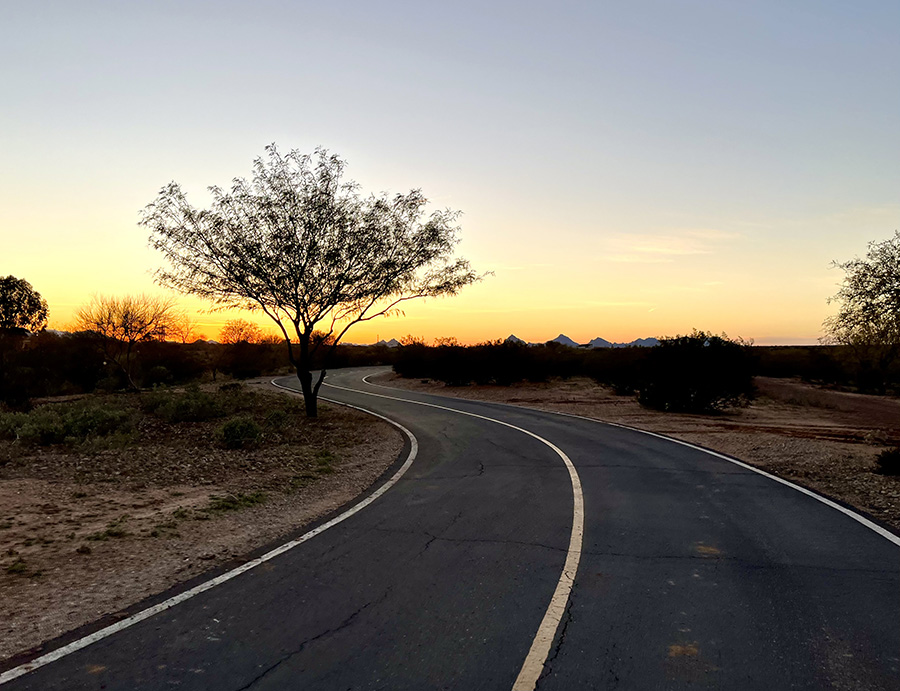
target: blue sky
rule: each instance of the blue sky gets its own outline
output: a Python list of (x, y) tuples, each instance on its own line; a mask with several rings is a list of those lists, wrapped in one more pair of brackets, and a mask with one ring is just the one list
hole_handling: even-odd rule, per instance
[(351, 333), (352, 340), (411, 334), (478, 340), (516, 334), (531, 341), (550, 338), (562, 331), (581, 341), (599, 335), (616, 341), (704, 328), (767, 342), (814, 342), (841, 276), (829, 263), (864, 253), (867, 241), (888, 238), (900, 224), (900, 133), (900, 4), (885, 2), (597, 2), (591, 3), (189, 2), (124, 2), (6, 3), (0, 35), (0, 77), (5, 101), (0, 113), (0, 273), (25, 277), (48, 298), (58, 321), (93, 294), (154, 291), (150, 272), (158, 263), (136, 223), (139, 211), (169, 179), (182, 183), (197, 204), (205, 203), (204, 187), (249, 174), (252, 161), (269, 142), (308, 151), (321, 144), (349, 160), (348, 174), (369, 191), (423, 189), (435, 206), (463, 210), (461, 253), (495, 275), (457, 298), (414, 305), (402, 317)]

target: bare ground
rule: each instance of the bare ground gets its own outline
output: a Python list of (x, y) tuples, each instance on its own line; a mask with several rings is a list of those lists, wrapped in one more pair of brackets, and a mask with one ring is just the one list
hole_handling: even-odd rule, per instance
[[(13, 449), (10, 442), (0, 442), (0, 660), (37, 646), (49, 639), (124, 608), (211, 569), (230, 562), (333, 511), (367, 489), (396, 459), (404, 443), (399, 433), (381, 420), (351, 409), (321, 404), (318, 421), (295, 420), (301, 431), (299, 442), (231, 451), (214, 442), (215, 423), (180, 424), (175, 427), (151, 420), (143, 420), (139, 443), (126, 448), (78, 452), (64, 448)], [(265, 392), (267, 396), (280, 397), (288, 394)]]
[(585, 377), (539, 384), (521, 383), (507, 387), (493, 386), (448, 387), (437, 381), (404, 379), (389, 373), (370, 378), (373, 383), (454, 397), (507, 403), (545, 410), (569, 413), (657, 432), (719, 451), (857, 508), (900, 534), (900, 478), (877, 474), (875, 461), (881, 449), (900, 444), (900, 399), (863, 395), (819, 388), (796, 380), (756, 378), (758, 397), (748, 408), (738, 408), (716, 416), (664, 413), (643, 408), (631, 397), (617, 396)]

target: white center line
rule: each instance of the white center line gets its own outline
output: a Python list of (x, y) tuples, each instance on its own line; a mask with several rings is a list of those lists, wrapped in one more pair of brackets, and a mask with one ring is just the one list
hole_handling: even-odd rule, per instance
[[(568, 471), (573, 491), (573, 512), (572, 527), (566, 559), (560, 578), (531, 646), (511, 691), (533, 691), (542, 672), (555, 636), (566, 610), (569, 598), (580, 561), (582, 549), (584, 518), (584, 500), (580, 479), (574, 465), (567, 455), (553, 443), (528, 430), (497, 419), (445, 406), (349, 388), (325, 382), (326, 386), (355, 393), (439, 409), (488, 421), (519, 431), (547, 445), (562, 459)], [(363, 378), (364, 383), (375, 386)]]

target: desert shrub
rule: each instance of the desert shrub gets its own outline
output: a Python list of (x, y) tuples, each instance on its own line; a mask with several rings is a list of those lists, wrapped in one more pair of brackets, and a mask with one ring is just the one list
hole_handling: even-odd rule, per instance
[(894, 448), (883, 450), (876, 459), (879, 474), (895, 476), (900, 475), (900, 447), (894, 447)]
[(276, 409), (271, 411), (266, 415), (264, 423), (267, 428), (277, 430), (283, 428), (286, 424), (289, 418), (287, 411), (280, 409)]
[(236, 418), (225, 423), (220, 430), (220, 437), (222, 442), (225, 447), (231, 449), (250, 448), (255, 446), (259, 443), (261, 436), (261, 431), (256, 422), (248, 418)]
[(143, 386), (148, 387), (161, 383), (170, 384), (183, 384), (200, 379), (208, 365), (206, 353), (207, 343), (194, 344), (150, 341), (138, 345), (137, 356)]
[(212, 395), (194, 388), (183, 393), (163, 391), (150, 392), (141, 396), (141, 407), (144, 412), (151, 413), (171, 423), (186, 422), (201, 422), (223, 417), (226, 413), (222, 405)]
[(143, 376), (143, 382), (145, 386), (156, 386), (162, 384), (168, 384), (173, 381), (173, 377), (168, 368), (162, 365), (156, 365), (149, 369), (149, 371)]
[(22, 444), (43, 446), (62, 443), (81, 443), (91, 438), (130, 433), (134, 427), (133, 414), (128, 410), (109, 405), (85, 404), (77, 402), (69, 404), (46, 405), (34, 409), (28, 413), (12, 413), (0, 414), (0, 437), (7, 439), (18, 439)]
[(644, 365), (652, 349), (645, 347), (626, 347), (622, 348), (608, 348), (596, 349), (589, 353), (586, 364), (586, 373), (598, 383), (611, 387), (617, 395), (634, 395), (640, 387), (641, 375), (644, 369)]
[(249, 493), (243, 493), (239, 492), (222, 496), (214, 495), (210, 496), (209, 504), (199, 511), (209, 514), (216, 514), (239, 510), (257, 505), (266, 501), (267, 497), (262, 491), (254, 491)]
[(394, 371), (402, 377), (435, 379), (451, 386), (463, 386), (472, 383), (506, 385), (525, 380), (533, 382), (547, 381), (551, 376), (566, 377), (581, 373), (585, 352), (570, 348), (547, 346), (529, 346), (519, 343), (495, 341), (469, 346), (446, 344), (430, 347), (417, 341), (397, 348), (394, 357)]
[(0, 411), (0, 439), (13, 440), (17, 439), (17, 430), (27, 418), (27, 414), (20, 412), (6, 412)]
[(748, 346), (741, 342), (695, 330), (691, 335), (660, 339), (659, 345), (650, 350), (640, 373), (638, 400), (644, 406), (664, 411), (706, 413), (715, 412), (729, 406), (745, 403), (753, 396), (752, 372), (753, 368)]

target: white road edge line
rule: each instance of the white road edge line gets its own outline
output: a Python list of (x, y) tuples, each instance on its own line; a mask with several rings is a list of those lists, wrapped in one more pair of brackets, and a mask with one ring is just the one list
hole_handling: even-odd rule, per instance
[[(896, 545), (900, 547), (900, 537), (894, 534), (862, 515), (806, 488), (739, 460), (706, 448), (662, 434), (618, 423), (610, 422), (575, 414), (558, 411), (545, 410), (501, 402), (483, 401), (476, 399), (451, 399), (505, 406), (522, 410), (534, 411), (578, 419), (628, 430), (655, 437), (703, 452), (768, 478), (810, 497), (846, 515)], [(375, 387), (398, 391), (404, 390), (371, 382), (364, 378), (365, 383)], [(436, 394), (425, 394), (427, 395), (440, 396)]]
[[(439, 409), (492, 422), (526, 434), (551, 448), (563, 461), (570, 477), (573, 493), (573, 516), (572, 529), (566, 558), (560, 578), (531, 646), (511, 691), (533, 691), (542, 672), (556, 633), (566, 610), (569, 598), (580, 561), (582, 549), (584, 520), (584, 501), (580, 479), (572, 461), (560, 448), (548, 440), (528, 430), (503, 421), (474, 413), (440, 405), (353, 389), (325, 382), (326, 386), (355, 393)], [(372, 386), (380, 386), (366, 381), (365, 376), (361, 381)]]
[[(402, 466), (382, 485), (373, 493), (341, 514), (305, 534), (227, 572), (144, 610), (28, 662), (0, 674), (0, 685), (4, 684), (73, 653), (175, 606), (238, 576), (296, 547), (355, 514), (374, 502), (398, 482), (416, 459), (418, 452), (418, 440), (406, 427), (384, 416), (360, 407), (321, 397), (325, 401), (356, 409), (384, 420), (401, 431), (410, 440), (411, 446), (409, 454)], [(273, 379), (274, 386), (296, 393), (293, 389), (276, 384)]]

